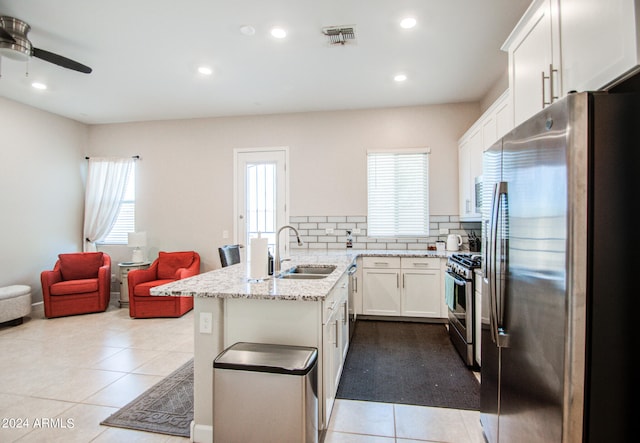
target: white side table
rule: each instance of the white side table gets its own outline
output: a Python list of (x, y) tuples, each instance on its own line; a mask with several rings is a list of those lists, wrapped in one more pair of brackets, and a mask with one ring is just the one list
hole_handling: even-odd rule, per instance
[(128, 279), (128, 273), (133, 270), (144, 269), (148, 269), (152, 262), (143, 262), (137, 263), (127, 262), (123, 262), (118, 264), (120, 271), (120, 295), (119, 304), (121, 308), (129, 306)]

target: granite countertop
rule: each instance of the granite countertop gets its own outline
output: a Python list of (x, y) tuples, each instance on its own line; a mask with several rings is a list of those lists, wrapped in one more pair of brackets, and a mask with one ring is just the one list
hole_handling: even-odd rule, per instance
[(335, 265), (336, 269), (324, 279), (280, 279), (270, 276), (261, 281), (255, 282), (249, 280), (249, 269), (245, 262), (214, 270), (150, 289), (151, 295), (188, 296), (210, 298), (238, 298), (284, 300), (321, 301), (325, 299), (340, 278), (357, 257), (378, 256), (419, 257), (430, 257), (447, 258), (453, 253), (423, 250), (327, 250), (325, 251), (295, 250), (291, 252), (291, 260), (283, 262), (282, 267), (283, 271), (300, 264)]

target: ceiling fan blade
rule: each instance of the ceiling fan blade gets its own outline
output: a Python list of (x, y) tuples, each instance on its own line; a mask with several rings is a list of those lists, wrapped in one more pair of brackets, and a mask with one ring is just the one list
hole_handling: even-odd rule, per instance
[(32, 50), (32, 56), (60, 66), (69, 69), (88, 74), (92, 72), (91, 68), (68, 58), (59, 55), (51, 52), (34, 47)]
[(3, 28), (0, 27), (0, 38), (7, 40), (13, 43), (16, 43), (16, 41), (14, 37), (7, 31)]

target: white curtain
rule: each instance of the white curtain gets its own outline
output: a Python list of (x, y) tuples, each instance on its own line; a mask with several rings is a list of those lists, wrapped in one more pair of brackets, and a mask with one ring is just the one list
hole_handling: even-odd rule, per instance
[(134, 166), (134, 158), (90, 158), (88, 168), (85, 196), (84, 237), (84, 252), (96, 251), (95, 242), (107, 235), (117, 218), (122, 198), (123, 199), (130, 171)]

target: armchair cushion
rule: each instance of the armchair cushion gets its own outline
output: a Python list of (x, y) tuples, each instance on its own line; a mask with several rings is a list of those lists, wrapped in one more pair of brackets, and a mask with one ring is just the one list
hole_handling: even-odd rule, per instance
[(134, 288), (134, 296), (151, 296), (150, 291), (151, 288), (176, 281), (173, 279), (163, 279), (161, 280), (155, 280), (137, 284)]
[(99, 291), (98, 278), (92, 278), (94, 279), (70, 280), (56, 283), (50, 286), (50, 293), (52, 296), (59, 295), (66, 295), (86, 293)]
[(157, 278), (161, 280), (170, 279), (176, 280), (181, 278), (180, 273), (180, 268), (189, 268), (193, 263), (195, 259), (195, 255), (192, 251), (178, 252), (165, 252), (159, 251), (158, 262)]
[(71, 253), (61, 254), (58, 256), (60, 261), (60, 269), (63, 280), (72, 280), (93, 279), (98, 277), (98, 270), (103, 264), (103, 252), (96, 252), (94, 253)]

